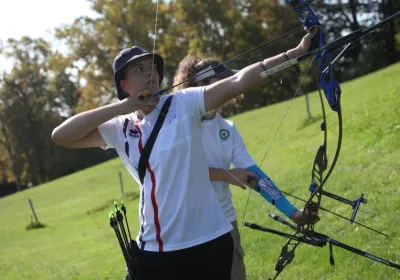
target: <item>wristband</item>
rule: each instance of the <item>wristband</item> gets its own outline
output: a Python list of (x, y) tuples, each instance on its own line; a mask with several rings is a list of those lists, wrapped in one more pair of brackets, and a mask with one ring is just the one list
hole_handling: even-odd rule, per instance
[[(298, 64), (296, 63), (294, 66), (298, 75), (300, 76), (304, 75), (303, 74)], [(285, 58), (288, 62), (290, 59), (288, 55), (287, 52), (284, 52), (284, 53)]]

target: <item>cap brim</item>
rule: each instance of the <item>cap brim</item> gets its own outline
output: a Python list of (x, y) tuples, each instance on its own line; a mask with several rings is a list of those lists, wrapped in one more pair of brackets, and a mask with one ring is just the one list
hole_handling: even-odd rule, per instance
[[(131, 62), (134, 60), (148, 56), (149, 57), (153, 57), (153, 54), (151, 53), (143, 53), (145, 54), (138, 55), (133, 57), (124, 63), (120, 68), (115, 71), (115, 73), (117, 73), (123, 69)], [(163, 60), (161, 56), (155, 53), (154, 54), (154, 60), (155, 64), (161, 63), (163, 67)]]
[[(153, 53), (146, 53), (139, 55), (135, 56), (130, 59), (125, 63), (116, 71), (114, 75), (115, 85), (117, 89), (117, 96), (119, 100), (121, 100), (125, 98), (125, 93), (123, 89), (121, 88), (120, 83), (121, 78), (120, 75), (121, 74), (123, 69), (131, 62), (140, 58), (148, 56), (149, 57), (153, 57)], [(154, 64), (156, 65), (159, 75), (160, 79), (159, 83), (161, 84), (163, 79), (164, 73), (163, 75), (164, 62), (162, 57), (158, 54), (154, 53)]]

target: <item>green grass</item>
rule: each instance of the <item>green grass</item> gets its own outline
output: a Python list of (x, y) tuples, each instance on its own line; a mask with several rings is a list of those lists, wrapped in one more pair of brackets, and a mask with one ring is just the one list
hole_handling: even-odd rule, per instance
[[(138, 229), (138, 213), (137, 186), (120, 162), (116, 159), (0, 200), (0, 279), (122, 279), (125, 274), (124, 261), (113, 231), (108, 224), (108, 213), (113, 207), (112, 201), (120, 196), (118, 170), (122, 171), (126, 191), (130, 196), (124, 199), (128, 209), (131, 228), (135, 235)], [(400, 182), (400, 63), (342, 85), (343, 143), (338, 163), (326, 186), (327, 190), (354, 200), (360, 193), (364, 193), (369, 203), (360, 207), (357, 220), (390, 234), (390, 238), (383, 237), (326, 213), (321, 213), (321, 220), (316, 226), (316, 230), (348, 244), (393, 261), (400, 261)], [(318, 120), (307, 121), (304, 97), (296, 98), (262, 165), (263, 170), (269, 174), (281, 189), (303, 197), (309, 197), (308, 188), (312, 163), (318, 146), (322, 143), (323, 135), (319, 128), (321, 113), (318, 95), (314, 93), (310, 97), (312, 116)], [(329, 248), (316, 248), (302, 244), (296, 249), (296, 257), (278, 279), (400, 279), (400, 271), (334, 247), (335, 267), (329, 265)], [(256, 162), (260, 163), (277, 128), (291, 101), (245, 113), (233, 118)], [(286, 239), (244, 227), (242, 231), (242, 244), (245, 250), (248, 279), (266, 279), (274, 275), (275, 262)], [(267, 213), (280, 213), (253, 191), (244, 220), (291, 233), (290, 229), (268, 218)], [(326, 107), (328, 128), (328, 156), (332, 161), (337, 139), (337, 118), (335, 113)], [(234, 202), (241, 222), (249, 192), (233, 187)], [(351, 207), (324, 197), (323, 206), (349, 217), (351, 213)], [(27, 198), (32, 198), (39, 220), (47, 227), (38, 229), (25, 230), (32, 220)], [(305, 203), (292, 200), (300, 209)]]

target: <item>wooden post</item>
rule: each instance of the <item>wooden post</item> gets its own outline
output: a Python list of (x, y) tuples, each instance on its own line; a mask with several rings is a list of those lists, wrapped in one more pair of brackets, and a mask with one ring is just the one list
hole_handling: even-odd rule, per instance
[(33, 215), (35, 219), (36, 224), (40, 224), (39, 223), (34, 207), (32, 202), (30, 198), (28, 199)]
[(119, 179), (120, 183), (121, 197), (124, 197), (124, 190), (122, 176), (122, 174), (119, 170)]

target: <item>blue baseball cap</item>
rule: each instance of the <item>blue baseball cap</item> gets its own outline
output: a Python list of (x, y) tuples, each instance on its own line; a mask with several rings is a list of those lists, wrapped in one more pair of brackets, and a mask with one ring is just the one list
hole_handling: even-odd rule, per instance
[[(153, 54), (148, 52), (142, 48), (138, 46), (133, 46), (133, 47), (122, 50), (115, 58), (113, 63), (113, 67), (115, 83), (117, 90), (117, 96), (120, 101), (126, 98), (126, 94), (120, 85), (120, 81), (122, 77), (121, 74), (127, 65), (131, 62), (139, 58), (146, 57), (153, 57)], [(162, 57), (154, 52), (154, 63), (156, 66), (159, 76), (159, 82), (161, 86), (164, 75), (164, 62)]]

